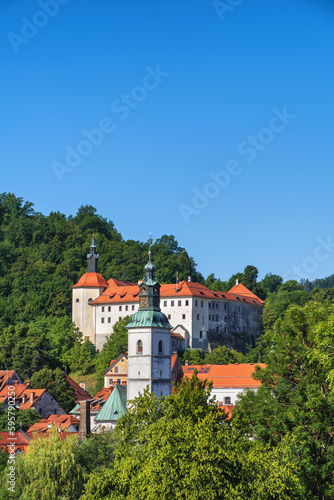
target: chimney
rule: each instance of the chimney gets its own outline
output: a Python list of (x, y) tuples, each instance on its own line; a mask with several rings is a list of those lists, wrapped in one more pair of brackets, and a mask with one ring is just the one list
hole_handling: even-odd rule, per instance
[(34, 402), (35, 396), (35, 392), (31, 392), (30, 395), (30, 403), (32, 404)]
[(239, 280), (237, 278), (236, 280), (236, 285), (238, 285), (239, 284)]
[(82, 389), (86, 390), (86, 383), (84, 382), (80, 382), (79, 385)]
[(81, 441), (85, 439), (86, 439), (86, 435), (90, 433), (90, 402), (88, 401), (80, 401), (80, 419), (79, 436), (79, 440)]
[(191, 276), (188, 276), (188, 282), (191, 282)]
[(188, 366), (189, 365), (189, 361), (187, 360), (185, 360), (185, 366)]
[(27, 401), (27, 395), (25, 394), (23, 394), (22, 399), (22, 404), (25, 404)]

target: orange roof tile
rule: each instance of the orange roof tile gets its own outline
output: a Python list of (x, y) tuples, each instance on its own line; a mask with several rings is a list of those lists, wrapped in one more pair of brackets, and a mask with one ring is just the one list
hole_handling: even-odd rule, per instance
[(230, 293), (234, 295), (237, 295), (254, 299), (264, 304), (264, 301), (258, 297), (248, 289), (241, 283), (238, 283), (231, 288), (228, 293)]
[(93, 287), (106, 288), (108, 287), (108, 283), (106, 282), (101, 274), (93, 272), (89, 272), (84, 274), (76, 284), (72, 286), (72, 288), (76, 288)]
[(255, 388), (261, 386), (261, 381), (253, 379), (252, 375), (255, 371), (255, 365), (265, 369), (265, 364), (261, 363), (255, 364), (252, 363), (248, 364), (205, 365), (182, 366), (183, 374), (185, 377), (191, 378), (195, 368), (198, 372), (197, 376), (201, 381), (206, 379), (213, 382), (213, 387), (216, 388), (237, 387), (235, 388), (253, 387)]
[(67, 375), (66, 376), (67, 380), (70, 385), (75, 389), (74, 398), (76, 402), (78, 402), (84, 400), (88, 400), (92, 399), (92, 396), (84, 389), (79, 385), (72, 379)]
[[(29, 384), (15, 384), (14, 387), (15, 396), (16, 398), (20, 397), (23, 392), (27, 389), (30, 388)], [(9, 386), (4, 386), (0, 391), (0, 402), (4, 401), (7, 399), (9, 390), (8, 387)], [(14, 391), (10, 391), (11, 393)]]
[(21, 430), (13, 432), (0, 432), (0, 449), (7, 450), (8, 451), (12, 451), (12, 447), (9, 449), (11, 443), (15, 442), (15, 446), (13, 446), (15, 452), (18, 450), (22, 451), (26, 451), (29, 444), (31, 438), (28, 434)]
[[(169, 297), (173, 298), (180, 297), (189, 297), (208, 298), (214, 300), (225, 300), (237, 302), (239, 301), (235, 293), (219, 292), (213, 291), (201, 284), (195, 282), (181, 281), (178, 285), (172, 284), (162, 284), (160, 290), (161, 298)], [(139, 301), (139, 287), (137, 284), (127, 285), (115, 285), (116, 280), (109, 280), (108, 283), (112, 283), (102, 293), (98, 298), (90, 302), (91, 305), (97, 304), (120, 303), (124, 302), (127, 303), (131, 302), (134, 303)], [(250, 296), (242, 295), (243, 301), (253, 305), (261, 306), (265, 303), (249, 291)]]

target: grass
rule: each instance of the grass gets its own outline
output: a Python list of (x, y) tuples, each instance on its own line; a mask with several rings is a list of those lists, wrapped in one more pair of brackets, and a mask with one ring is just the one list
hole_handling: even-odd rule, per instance
[[(97, 395), (96, 394), (96, 386), (98, 379), (98, 373), (94, 371), (88, 370), (83, 376), (81, 370), (80, 370), (76, 372), (71, 372), (69, 375), (76, 383), (80, 384), (80, 382), (85, 382), (86, 384), (86, 390), (93, 396)], [(94, 369), (95, 371), (95, 367), (93, 367)]]

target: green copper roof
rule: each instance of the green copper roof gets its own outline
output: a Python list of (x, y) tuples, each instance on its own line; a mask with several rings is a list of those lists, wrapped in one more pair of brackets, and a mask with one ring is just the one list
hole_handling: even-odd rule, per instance
[(172, 327), (168, 321), (167, 316), (163, 313), (161, 311), (157, 311), (148, 309), (149, 310), (139, 310), (132, 316), (127, 328), (148, 327), (156, 327), (168, 329), (172, 329)]
[(118, 420), (126, 414), (127, 390), (127, 386), (116, 385), (114, 389), (101, 409), (96, 416), (95, 419), (96, 422), (106, 422), (111, 421)]

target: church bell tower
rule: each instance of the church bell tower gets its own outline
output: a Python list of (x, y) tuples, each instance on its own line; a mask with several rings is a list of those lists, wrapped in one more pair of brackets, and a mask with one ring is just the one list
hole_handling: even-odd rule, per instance
[(139, 282), (139, 309), (132, 317), (128, 325), (128, 363), (127, 396), (128, 401), (133, 399), (143, 392), (146, 387), (158, 397), (171, 395), (171, 337), (170, 332), (172, 328), (165, 314), (160, 311), (160, 286), (155, 275), (155, 267), (151, 261), (151, 252), (149, 252), (149, 260), (144, 269), (145, 273), (143, 280)]

